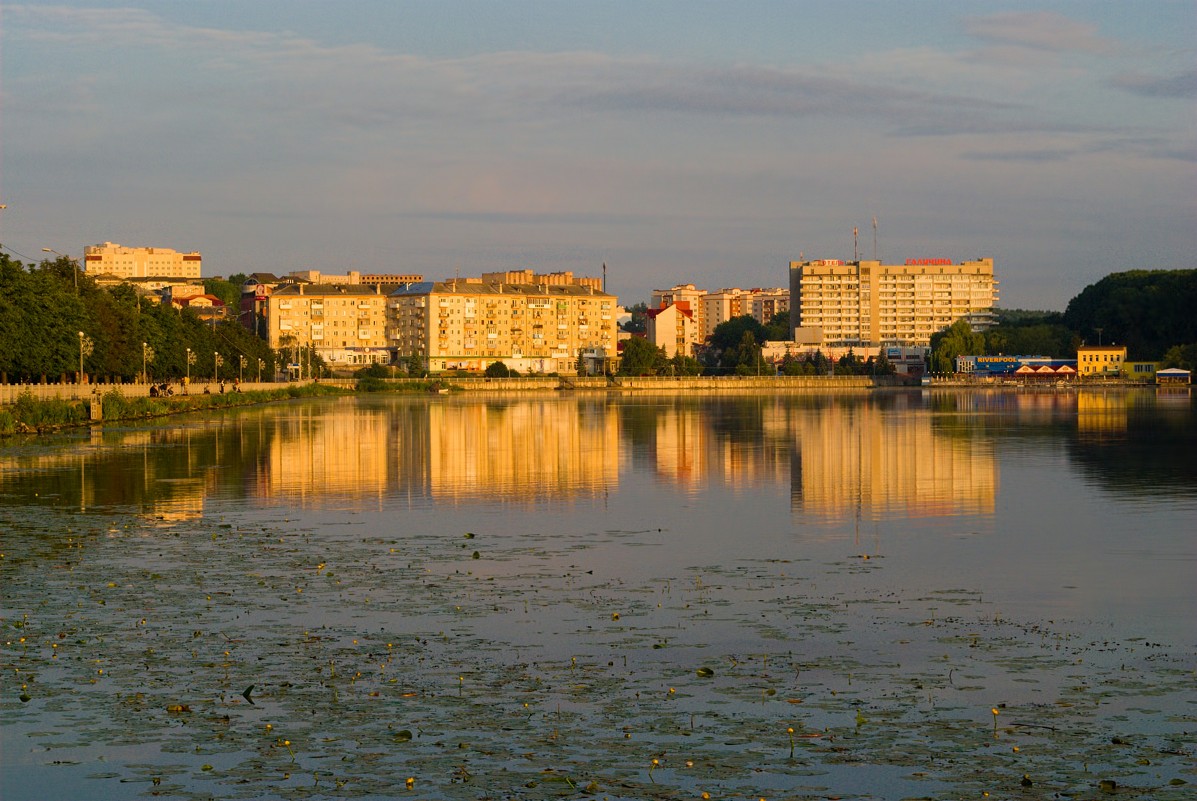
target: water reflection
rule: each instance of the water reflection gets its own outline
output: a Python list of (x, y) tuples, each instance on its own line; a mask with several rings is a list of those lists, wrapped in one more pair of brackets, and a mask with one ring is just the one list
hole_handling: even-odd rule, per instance
[(1126, 391), (1105, 393), (1047, 392), (918, 392), (836, 397), (538, 397), (521, 399), (373, 397), (310, 401), (239, 411), (209, 418), (174, 418), (138, 427), (112, 427), (5, 448), (0, 454), (0, 502), (11, 505), (47, 503), (86, 511), (94, 506), (129, 508), (165, 522), (202, 516), (209, 498), (314, 509), (469, 503), (530, 504), (605, 496), (635, 475), (688, 495), (719, 487), (735, 492), (788, 487), (793, 514), (803, 516), (884, 518), (993, 514), (999, 493), (1001, 448), (1061, 447), (1082, 474), (1114, 493), (1192, 492), (1197, 485), (1197, 461), (1192, 458), (1195, 435), (1192, 400)]

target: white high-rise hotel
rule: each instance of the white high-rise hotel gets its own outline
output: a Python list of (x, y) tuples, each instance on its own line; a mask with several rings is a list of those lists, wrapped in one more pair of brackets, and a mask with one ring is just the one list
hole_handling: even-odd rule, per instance
[(999, 296), (991, 258), (959, 262), (937, 259), (909, 259), (903, 264), (887, 265), (877, 261), (814, 260), (790, 263), (790, 322), (800, 338), (831, 346), (929, 345), (932, 334), (944, 330), (957, 320), (965, 318), (976, 331), (993, 325), (993, 309)]
[(180, 278), (197, 279), (201, 278), (202, 258), (200, 252), (181, 253), (172, 249), (151, 247), (125, 247), (109, 241), (99, 245), (85, 246), (84, 251), (84, 270), (90, 276), (111, 275), (121, 279), (142, 278)]

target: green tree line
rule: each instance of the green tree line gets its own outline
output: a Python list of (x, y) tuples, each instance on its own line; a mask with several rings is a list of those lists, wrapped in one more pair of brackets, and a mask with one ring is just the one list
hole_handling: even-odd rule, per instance
[(957, 355), (1033, 355), (1072, 359), (1081, 345), (1126, 345), (1129, 361), (1159, 361), (1163, 367), (1197, 368), (1197, 270), (1138, 270), (1112, 274), (1089, 286), (1071, 300), (1064, 313), (1015, 310), (998, 312), (998, 325), (984, 332), (974, 332), (964, 320), (931, 337), (931, 371), (938, 373), (953, 372)]
[[(264, 379), (275, 374), (276, 356), (266, 343), (231, 319), (215, 323), (201, 321), (193, 312), (160, 305), (142, 297), (128, 284), (100, 288), (67, 257), (27, 265), (0, 252), (0, 382), (76, 381), (82, 355), (84, 374), (95, 380), (133, 381), (142, 375), (143, 363), (151, 381), (177, 381), (190, 372), (192, 380), (219, 378), (230, 380), (240, 375), (243, 357), (245, 379), (257, 378), (259, 358)], [(193, 363), (188, 366), (188, 348), (193, 355)]]

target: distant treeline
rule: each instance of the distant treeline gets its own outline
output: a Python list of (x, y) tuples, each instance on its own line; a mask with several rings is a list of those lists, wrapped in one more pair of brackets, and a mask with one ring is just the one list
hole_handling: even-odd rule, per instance
[(1197, 368), (1197, 270), (1154, 271), (1138, 270), (1108, 275), (1073, 298), (1063, 313), (1016, 310), (998, 312), (998, 325), (983, 333), (973, 333), (966, 324), (958, 324), (931, 338), (933, 372), (952, 372), (955, 355), (1040, 355), (1061, 358), (1075, 357), (1079, 345), (1126, 345), (1129, 361), (1161, 361), (1165, 367)]

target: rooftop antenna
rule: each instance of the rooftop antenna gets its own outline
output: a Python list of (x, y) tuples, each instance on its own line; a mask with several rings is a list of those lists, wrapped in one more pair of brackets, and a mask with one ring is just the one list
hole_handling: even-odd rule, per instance
[(858, 227), (854, 226), (853, 230), (854, 250), (854, 261), (859, 261), (858, 250)]
[(602, 264), (602, 290), (604, 294), (607, 292), (607, 267), (604, 261)]
[(877, 235), (878, 223), (876, 215), (874, 215), (872, 219), (873, 237), (873, 251), (874, 261), (878, 261)]

